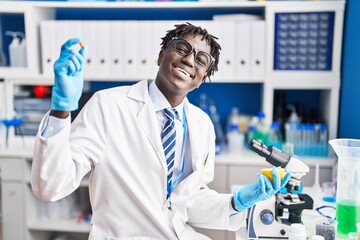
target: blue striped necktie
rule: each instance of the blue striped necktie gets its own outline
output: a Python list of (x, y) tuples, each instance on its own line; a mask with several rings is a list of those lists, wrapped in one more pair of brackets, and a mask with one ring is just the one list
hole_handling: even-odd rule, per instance
[(167, 178), (167, 197), (169, 197), (171, 190), (172, 179), (174, 162), (175, 158), (176, 133), (174, 118), (174, 113), (169, 109), (164, 109), (164, 112), (166, 117), (166, 121), (162, 132), (161, 135), (164, 151), (168, 171)]

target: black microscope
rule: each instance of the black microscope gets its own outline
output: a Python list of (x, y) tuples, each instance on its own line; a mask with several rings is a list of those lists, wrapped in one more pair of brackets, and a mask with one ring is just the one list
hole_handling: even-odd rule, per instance
[(278, 193), (270, 199), (256, 203), (253, 207), (248, 210), (247, 227), (248, 239), (268, 238), (277, 239), (288, 239), (289, 230), (292, 223), (302, 223), (301, 216), (304, 209), (313, 209), (313, 200), (308, 194), (297, 194), (293, 192), (300, 189), (301, 183), (301, 179), (305, 174), (309, 172), (309, 167), (296, 156), (285, 152), (273, 146), (268, 146), (256, 140), (252, 139), (250, 143), (250, 149), (266, 159), (266, 161), (274, 166), (283, 168), (288, 172), (292, 172), (292, 176), (286, 186), (286, 193)]

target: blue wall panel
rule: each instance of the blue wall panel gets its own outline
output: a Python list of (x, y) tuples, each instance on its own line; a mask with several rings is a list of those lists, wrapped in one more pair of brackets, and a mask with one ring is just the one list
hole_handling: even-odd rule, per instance
[(359, 105), (360, 101), (360, 25), (360, 0), (347, 0), (346, 8), (343, 49), (342, 75), (339, 122), (339, 131), (338, 136), (342, 138), (355, 138), (360, 139), (360, 109)]

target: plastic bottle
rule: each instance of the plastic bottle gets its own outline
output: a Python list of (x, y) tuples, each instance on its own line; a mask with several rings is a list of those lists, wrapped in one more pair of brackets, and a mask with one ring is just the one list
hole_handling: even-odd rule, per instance
[(26, 41), (24, 33), (20, 32), (16, 32), (18, 36), (21, 36), (22, 38), (22, 39), (19, 46), (18, 53), (18, 67), (26, 67), (27, 65), (26, 47)]
[(239, 127), (239, 112), (237, 108), (233, 108), (231, 113), (229, 117), (228, 124), (227, 138), (228, 142), (228, 151), (231, 153), (239, 153), (243, 151), (245, 139), (244, 133), (240, 132)]
[(245, 139), (244, 134), (239, 131), (238, 125), (232, 124), (234, 125), (230, 125), (229, 128), (227, 135), (228, 143), (228, 149), (230, 153), (239, 153), (243, 151)]
[(20, 53), (19, 55), (20, 47), (20, 39), (15, 32), (10, 31), (6, 31), (6, 35), (8, 35), (12, 37), (13, 38), (10, 44), (9, 45), (9, 54), (10, 66), (13, 67), (18, 67), (19, 65), (19, 61)]
[(291, 226), (289, 234), (289, 240), (306, 240), (306, 229), (304, 225), (302, 224), (296, 223), (292, 223)]
[(287, 107), (291, 112), (290, 116), (285, 124), (285, 139), (287, 143), (298, 144), (300, 143), (301, 131), (301, 129), (299, 125), (300, 121), (300, 119), (297, 114), (296, 111), (295, 107), (292, 105), (288, 105)]
[(12, 67), (26, 67), (26, 42), (25, 38), (24, 33), (20, 32), (6, 31), (6, 35), (8, 35), (12, 37), (13, 38), (10, 44), (9, 45), (10, 65)]
[(272, 145), (280, 149), (282, 149), (283, 139), (282, 132), (281, 134), (280, 126), (279, 122), (275, 121), (274, 121), (271, 126), (269, 133), (269, 137), (268, 142), (269, 145)]
[(259, 120), (258, 124), (256, 126), (256, 130), (254, 131), (253, 138), (257, 140), (262, 142), (267, 145), (268, 144), (269, 130), (268, 126), (266, 125), (265, 118), (265, 114), (262, 112), (258, 112), (257, 116)]
[(292, 123), (300, 123), (300, 119), (296, 111), (296, 108), (292, 105), (288, 105), (287, 107), (291, 112), (290, 116), (287, 120), (287, 122)]
[(233, 107), (231, 110), (231, 112), (229, 116), (228, 115), (227, 128), (229, 130), (231, 125), (239, 125), (239, 109), (237, 107)]

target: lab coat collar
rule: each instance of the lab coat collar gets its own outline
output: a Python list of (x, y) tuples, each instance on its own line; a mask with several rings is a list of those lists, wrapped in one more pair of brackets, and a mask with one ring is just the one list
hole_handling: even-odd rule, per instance
[(164, 171), (164, 180), (166, 177), (167, 169), (165, 157), (163, 153), (163, 148), (162, 144), (161, 139), (157, 131), (154, 131), (155, 126), (157, 126), (157, 121), (154, 106), (149, 96), (148, 85), (151, 81), (143, 80), (131, 86), (131, 87), (127, 95), (130, 98), (143, 103), (143, 105), (140, 105), (137, 115), (138, 120), (140, 125), (144, 131), (147, 137), (155, 151), (162, 166)]
[(199, 109), (194, 106), (190, 103), (189, 102), (187, 98), (186, 98), (184, 102), (184, 108), (186, 116), (186, 119), (188, 127), (188, 136), (191, 147), (191, 159), (192, 163), (193, 171), (201, 167), (201, 159), (202, 161), (201, 154), (202, 150), (201, 141), (202, 137), (198, 135), (201, 134), (199, 131), (202, 127), (201, 116), (202, 110)]
[(142, 80), (137, 83), (131, 86), (131, 87), (127, 95), (128, 97), (138, 101), (145, 102), (150, 100), (148, 90), (148, 84), (150, 84), (151, 80)]

